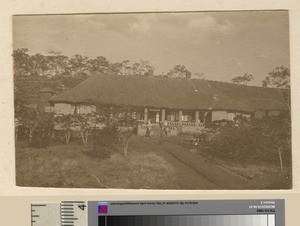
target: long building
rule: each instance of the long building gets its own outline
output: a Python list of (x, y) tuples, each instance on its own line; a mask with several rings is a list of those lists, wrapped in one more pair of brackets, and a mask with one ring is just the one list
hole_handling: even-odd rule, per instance
[(113, 75), (103, 75), (95, 74), (77, 86), (63, 93), (53, 97), (50, 102), (54, 107), (55, 114), (85, 114), (96, 110), (97, 106), (129, 106), (135, 119), (146, 121), (151, 120), (153, 124), (162, 121), (167, 121), (170, 125), (178, 123), (182, 123), (188, 126), (196, 126), (208, 121), (227, 120), (234, 120), (235, 116), (241, 115), (258, 118), (273, 116), (277, 116), (284, 112), (288, 111), (289, 90), (274, 88), (267, 88), (252, 86), (240, 85), (229, 83), (199, 79), (176, 78), (174, 79), (158, 77), (148, 77), (140, 76), (129, 77)]

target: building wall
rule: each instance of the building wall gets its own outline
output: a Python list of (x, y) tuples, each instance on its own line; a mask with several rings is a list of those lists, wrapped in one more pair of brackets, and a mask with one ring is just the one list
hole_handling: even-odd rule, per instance
[[(179, 121), (179, 112), (177, 111), (166, 111), (166, 115), (165, 120), (170, 121)], [(182, 115), (182, 122), (191, 122), (195, 121), (194, 114), (196, 113), (191, 114), (190, 112), (183, 112)]]
[[(194, 126), (196, 125), (182, 125), (182, 132), (187, 134), (190, 133), (190, 134), (199, 133), (204, 129), (204, 126), (202, 125)], [(168, 136), (177, 136), (178, 134), (178, 129), (174, 126), (168, 126)], [(138, 126), (138, 130), (137, 135), (145, 136), (146, 134), (146, 125), (143, 124)], [(160, 132), (159, 126), (157, 125), (153, 125), (152, 130), (152, 134), (150, 135), (158, 136)]]
[(44, 112), (49, 113), (55, 112), (54, 111), (54, 107), (50, 105), (46, 105), (44, 109)]
[(228, 120), (233, 121), (234, 121), (235, 116), (236, 118), (236, 113), (230, 112), (228, 113), (227, 114)]
[(77, 105), (78, 111), (78, 113), (81, 114), (87, 114), (91, 113), (96, 112), (96, 106), (94, 105), (79, 105), (78, 107)]
[(228, 120), (228, 115), (226, 111), (213, 111), (212, 114), (212, 121), (223, 120)]
[(56, 114), (63, 115), (74, 114), (75, 108), (75, 106), (71, 104), (63, 103), (55, 103), (54, 106), (54, 110)]
[[(55, 103), (54, 106), (54, 110), (56, 114), (60, 114), (65, 115), (70, 114), (74, 114), (75, 110), (75, 104), (61, 103)], [(96, 112), (96, 106), (92, 105), (77, 105), (76, 108), (76, 113), (81, 114), (88, 114), (94, 112)]]
[(271, 111), (263, 110), (257, 110), (256, 112), (255, 110), (254, 117), (255, 118), (260, 119), (266, 117), (274, 117), (279, 116), (282, 112), (279, 110), (269, 110)]
[(249, 113), (231, 112), (223, 111), (213, 111), (212, 114), (212, 121), (225, 120), (234, 121), (235, 117), (239, 115), (240, 115), (244, 117), (249, 118), (251, 117), (251, 114)]
[(256, 112), (255, 110), (254, 117), (255, 118), (256, 118), (260, 119), (265, 117), (266, 116), (266, 112), (262, 110), (257, 110)]
[[(252, 117), (250, 113), (229, 112), (222, 110), (218, 110), (220, 111), (212, 111), (211, 114), (211, 121), (226, 120), (228, 120), (233, 121), (234, 119), (237, 115), (241, 115), (247, 118), (248, 118)], [(54, 112), (57, 114), (74, 114), (75, 110), (75, 106), (74, 104), (62, 103), (55, 103), (54, 106)], [(271, 117), (274, 116), (278, 116), (280, 115), (280, 111), (276, 110), (269, 111), (267, 112), (263, 110), (258, 110), (254, 112), (254, 118), (262, 118), (267, 116)], [(77, 113), (82, 114), (88, 114), (94, 112), (96, 112), (96, 106), (94, 105), (78, 105), (76, 109)], [(167, 112), (166, 116), (166, 120), (169, 121), (179, 121), (179, 116), (178, 112), (174, 111), (175, 112)], [(192, 122), (195, 120), (194, 119), (191, 114), (183, 112), (182, 121), (185, 122)], [(143, 119), (143, 113), (137, 112), (135, 112), (135, 117), (139, 120)], [(46, 112), (51, 112), (53, 111), (51, 107), (47, 107)], [(199, 113), (199, 118), (201, 118), (200, 115)]]

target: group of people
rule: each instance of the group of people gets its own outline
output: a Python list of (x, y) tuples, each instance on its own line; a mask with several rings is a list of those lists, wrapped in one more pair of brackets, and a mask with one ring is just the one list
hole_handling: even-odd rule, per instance
[[(170, 130), (168, 126), (167, 122), (159, 122), (161, 137), (164, 133), (167, 137)], [(152, 134), (153, 124), (152, 126), (151, 120), (148, 120), (146, 126), (146, 133), (145, 137), (150, 137)]]

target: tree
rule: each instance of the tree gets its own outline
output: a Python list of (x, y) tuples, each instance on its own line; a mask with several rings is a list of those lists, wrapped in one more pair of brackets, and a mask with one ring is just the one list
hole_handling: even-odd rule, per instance
[(142, 61), (134, 63), (131, 65), (128, 63), (131, 61), (127, 60), (125, 60), (120, 63), (114, 63), (109, 65), (109, 71), (111, 71), (115, 74), (126, 76), (153, 76), (154, 68), (154, 67), (149, 64), (149, 61), (145, 61), (141, 60)]
[(24, 104), (28, 104), (28, 100), (36, 97), (38, 93), (39, 87), (42, 84), (39, 84), (40, 76), (37, 76), (38, 66), (38, 61), (42, 61), (41, 59), (41, 55), (37, 54), (36, 56), (32, 56), (28, 54), (28, 49), (17, 49), (19, 50), (14, 50), (13, 54), (14, 66), (14, 81), (15, 107), (17, 107), (20, 103)]
[(67, 115), (56, 116), (54, 120), (55, 120), (56, 130), (61, 130), (65, 133), (64, 134), (66, 144), (68, 144), (70, 140), (71, 136), (71, 131), (74, 130), (75, 123), (74, 120), (73, 115), (69, 114)]
[(205, 76), (205, 74), (203, 73), (195, 73), (195, 77), (198, 79), (203, 79)]
[(54, 134), (54, 114), (52, 113), (44, 113), (39, 115), (37, 126), (35, 128), (32, 135), (32, 139), (29, 145), (33, 147), (40, 148), (48, 146), (48, 143), (51, 138), (53, 138)]
[[(76, 76), (84, 74), (86, 75), (89, 74), (90, 71), (92, 66), (92, 60), (88, 59), (88, 57), (79, 55), (80, 54), (76, 54), (70, 59), (69, 59), (67, 71), (68, 76), (76, 77)], [(94, 62), (94, 65), (96, 65), (96, 62)], [(96, 58), (95, 61), (97, 60)]]
[(90, 71), (92, 72), (101, 73), (107, 73), (107, 72), (109, 68), (110, 63), (109, 62), (106, 58), (102, 56), (98, 56), (98, 57), (94, 59), (90, 59), (88, 62), (90, 67)]
[(175, 65), (167, 74), (168, 77), (171, 78), (185, 78), (187, 75), (187, 73), (192, 73), (183, 65)]
[(268, 75), (262, 83), (263, 87), (267, 87), (286, 88), (290, 88), (290, 70), (289, 68), (284, 66), (279, 66), (281, 67), (277, 67), (270, 72), (269, 71)]
[(268, 75), (265, 80), (262, 81), (263, 88), (264, 87), (268, 87), (281, 88), (277, 91), (279, 92), (280, 100), (283, 103), (288, 107), (289, 112), (291, 112), (290, 93), (290, 69), (284, 66), (279, 66), (281, 67), (277, 67), (270, 72), (269, 71)]
[(36, 147), (39, 147), (46, 146), (47, 140), (52, 134), (54, 128), (53, 115), (54, 114), (48, 113), (40, 114), (37, 109), (33, 107), (29, 107), (22, 103), (20, 103), (15, 109), (15, 137), (17, 141), (18, 135), (18, 128), (21, 126), (27, 129), (28, 133), (29, 143), (31, 145), (36, 145)]
[(133, 134), (134, 127), (127, 125), (125, 126), (118, 126), (118, 130), (117, 130), (119, 138), (123, 141), (123, 147), (124, 155), (126, 156), (128, 151), (128, 147), (129, 141)]
[(46, 56), (43, 55), (39, 53), (36, 54), (31, 56), (30, 57), (29, 65), (31, 68), (31, 75), (36, 76), (45, 76), (45, 71), (46, 73), (49, 69), (48, 61), (49, 63), (49, 61)]
[(142, 61), (142, 60), (138, 63), (134, 63), (132, 66), (133, 71), (133, 75), (138, 75), (151, 76), (153, 75), (154, 67), (149, 64), (149, 61)]
[(14, 66), (14, 74), (15, 78), (16, 76), (20, 77), (27, 76), (31, 74), (30, 63), (30, 55), (26, 52), (28, 52), (28, 49), (22, 48), (23, 49), (18, 49), (13, 51)]
[(121, 71), (122, 69), (123, 64), (118, 62), (114, 63), (111, 63), (109, 66), (108, 70), (108, 74), (117, 75), (122, 75)]
[(136, 128), (137, 124), (136, 120), (133, 118), (129, 108), (125, 107), (107, 107), (99, 105), (95, 114), (95, 125), (92, 134), (92, 146), (95, 154), (97, 153), (101, 153), (105, 155), (109, 155), (109, 149), (118, 141), (122, 141), (124, 154), (126, 156), (128, 151), (128, 147), (129, 141), (131, 137), (134, 133), (134, 129)]
[(250, 74), (246, 73), (242, 76), (238, 76), (232, 79), (231, 81), (236, 84), (241, 84), (246, 85), (255, 78), (254, 77), (254, 76)]
[(70, 73), (71, 66), (69, 57), (62, 55), (58, 52), (50, 51), (50, 54), (52, 55), (47, 56), (47, 61), (48, 69), (49, 70), (45, 71), (45, 75), (50, 78), (53, 78), (61, 76), (70, 76), (71, 72)]
[(169, 78), (167, 74), (164, 72), (163, 72), (159, 75), (157, 75), (158, 77)]
[(275, 118), (274, 118), (267, 120), (265, 120), (260, 126), (261, 133), (260, 133), (263, 139), (261, 142), (261, 146), (265, 147), (265, 149), (270, 149), (276, 151), (278, 155), (278, 161), (280, 165), (280, 169), (282, 172), (283, 168), (283, 163), (284, 159), (283, 158), (288, 156), (289, 152), (291, 152), (291, 124), (290, 119), (287, 118), (283, 120), (279, 117)]
[(130, 109), (124, 108), (120, 108), (117, 112), (117, 129), (119, 140), (120, 138), (123, 142), (123, 148), (124, 154), (126, 157), (128, 150), (128, 146), (130, 138), (131, 138), (134, 133), (136, 127), (137, 128), (138, 127), (138, 123), (132, 116)]
[(91, 113), (87, 114), (76, 114), (72, 116), (74, 123), (74, 127), (80, 134), (82, 141), (83, 145), (87, 144), (91, 135), (93, 130), (96, 128), (97, 124), (96, 117), (97, 117), (94, 113)]
[(39, 114), (37, 110), (38, 109), (35, 109), (26, 107), (25, 106), (24, 111), (21, 117), (21, 123), (24, 127), (28, 128), (29, 132), (29, 140), (30, 144), (32, 142), (34, 130), (36, 129), (39, 123)]

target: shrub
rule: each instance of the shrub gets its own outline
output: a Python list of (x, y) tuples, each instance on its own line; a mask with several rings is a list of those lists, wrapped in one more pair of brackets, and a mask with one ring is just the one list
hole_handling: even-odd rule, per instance
[(282, 169), (282, 159), (287, 164), (289, 164), (291, 157), (291, 149), (290, 142), (291, 138), (290, 127), (290, 122), (278, 117), (279, 118), (257, 120), (253, 120), (246, 125), (244, 125), (237, 127), (223, 128), (220, 133), (213, 138), (211, 145), (211, 154), (215, 155), (223, 159), (229, 160), (240, 163), (261, 163), (270, 164), (268, 163), (276, 164), (280, 163)]
[(117, 127), (114, 125), (109, 125), (111, 126), (107, 126), (101, 129), (96, 129), (93, 131), (92, 140), (92, 147), (93, 155), (95, 155), (99, 157), (110, 157), (111, 153), (111, 151), (110, 149), (116, 141), (118, 136), (117, 131)]
[[(237, 128), (231, 127), (233, 128), (224, 128), (220, 134), (216, 135), (212, 141), (212, 152), (213, 152), (222, 158), (225, 159), (235, 160), (240, 162), (245, 160), (249, 161), (253, 157), (257, 155), (256, 151), (255, 142), (255, 134), (251, 132), (251, 129), (247, 128)], [(246, 155), (248, 158), (244, 159)]]
[(40, 148), (44, 148), (48, 146), (49, 145), (49, 141), (51, 138), (54, 126), (53, 115), (51, 114), (44, 114), (39, 117), (39, 119), (37, 125), (33, 131), (32, 138), (28, 145), (31, 147)]

